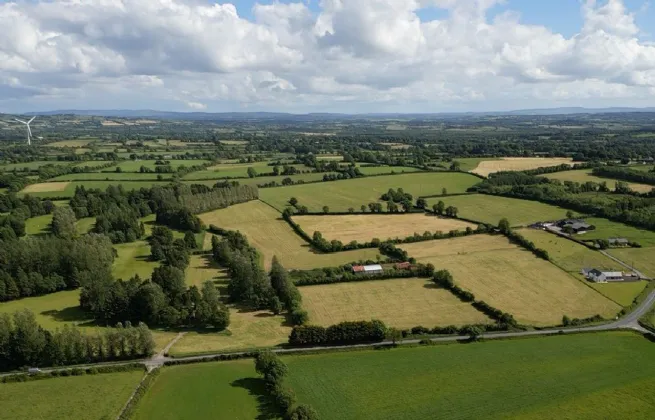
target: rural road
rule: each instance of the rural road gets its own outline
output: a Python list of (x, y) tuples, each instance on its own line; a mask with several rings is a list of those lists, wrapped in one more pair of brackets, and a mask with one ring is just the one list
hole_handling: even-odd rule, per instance
[[(653, 333), (639, 325), (638, 320), (648, 312), (655, 302), (655, 289), (647, 297), (634, 311), (614, 322), (598, 325), (573, 328), (554, 328), (539, 330), (516, 332), (481, 333), (480, 337), (487, 340), (495, 339), (538, 336), (560, 334), (607, 331), (625, 329), (629, 329), (645, 333)], [(179, 333), (161, 352), (149, 359), (133, 360), (122, 362), (102, 363), (74, 366), (83, 369), (102, 366), (116, 366), (140, 363), (147, 367), (149, 371), (155, 368), (160, 367), (167, 361), (200, 361), (223, 355), (243, 355), (249, 352), (219, 353), (185, 357), (173, 358), (165, 355), (166, 351), (171, 348), (174, 343), (182, 337), (184, 333)], [(272, 349), (275, 353), (282, 354), (305, 353), (339, 349), (373, 348), (379, 346), (391, 346), (393, 341), (383, 341), (374, 343), (333, 346), (324, 346), (300, 348)], [(437, 343), (444, 342), (454, 342), (467, 339), (467, 336), (446, 336), (429, 338), (433, 342)], [(42, 369), (42, 372), (71, 369), (72, 366)], [(424, 339), (414, 339), (402, 340), (402, 344), (417, 344)], [(17, 372), (0, 374), (0, 377), (15, 374)]]

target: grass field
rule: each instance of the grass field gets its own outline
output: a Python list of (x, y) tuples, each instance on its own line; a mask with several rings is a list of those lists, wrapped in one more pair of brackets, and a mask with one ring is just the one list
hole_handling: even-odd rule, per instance
[(124, 172), (120, 173), (112, 172), (96, 172), (92, 173), (78, 173), (62, 175), (51, 179), (54, 181), (101, 181), (105, 180), (112, 181), (121, 181), (128, 180), (137, 181), (141, 180), (146, 181), (150, 181), (157, 180), (159, 176), (162, 180), (172, 179), (173, 174), (138, 173)]
[(457, 207), (459, 216), (465, 218), (495, 225), (503, 218), (507, 218), (512, 226), (520, 226), (539, 221), (560, 219), (565, 217), (567, 210), (562, 208), (533, 201), (479, 194), (428, 199), (429, 207), (441, 200), (448, 206)]
[(358, 166), (359, 170), (366, 175), (373, 175), (386, 174), (397, 173), (395, 174), (406, 173), (419, 172), (420, 169), (412, 167), (383, 166), (373, 166), (375, 167), (367, 166)]
[(230, 230), (238, 230), (247, 236), (250, 243), (262, 254), (264, 265), (269, 268), (273, 256), (276, 254), (286, 269), (305, 269), (337, 266), (361, 260), (375, 259), (378, 254), (378, 249), (368, 249), (328, 254), (319, 254), (312, 250), (307, 243), (300, 238), (273, 208), (259, 201), (254, 201), (199, 215), (202, 221), (207, 225), (213, 224), (222, 228)]
[(185, 273), (185, 277), (187, 286), (196, 286), (200, 289), (204, 282), (221, 278), (225, 278), (225, 270), (220, 268), (214, 261), (212, 255), (192, 255), (190, 259), (190, 263)]
[[(471, 237), (399, 245), (419, 261), (433, 263), (437, 269), (447, 269), (452, 273), (455, 283), (474, 294), (478, 300), (483, 300), (492, 306), (512, 314), (521, 323), (538, 326), (559, 325), (564, 315), (574, 318), (583, 318), (598, 314), (605, 317), (614, 317), (620, 309), (619, 305), (611, 301), (549, 262), (539, 259), (529, 252), (509, 244), (506, 238), (499, 236), (477, 236)], [(469, 241), (478, 240), (467, 247), (463, 247), (457, 243), (460, 239)]]
[[(73, 165), (73, 167), (79, 167), (81, 168), (85, 167), (96, 168), (108, 163), (111, 162), (113, 163), (115, 161), (84, 161), (86, 162), (81, 162)], [(103, 169), (106, 170), (108, 169)]]
[[(289, 178), (295, 182), (310, 182), (321, 181), (326, 173), (307, 173), (288, 176), (264, 176), (252, 178), (239, 178), (238, 181), (241, 185), (262, 185), (274, 182), (281, 186), (284, 178)], [(210, 186), (223, 179), (223, 175), (218, 172), (197, 171), (190, 174), (184, 178), (184, 183), (189, 183), (204, 184)]]
[[(156, 160), (138, 160), (134, 161), (130, 160), (131, 161), (125, 161), (118, 163), (117, 167), (121, 168), (123, 172), (138, 172), (142, 165), (143, 166), (153, 169), (158, 165), (155, 165)], [(207, 160), (172, 160), (166, 159), (170, 162), (169, 164), (175, 169), (181, 166), (185, 166), (188, 167), (196, 165), (204, 164), (210, 162)]]
[(324, 216), (294, 216), (294, 221), (300, 225), (310, 236), (316, 231), (320, 231), (327, 240), (339, 240), (345, 244), (355, 240), (361, 243), (377, 238), (383, 240), (397, 238), (403, 239), (415, 233), (423, 234), (426, 230), (432, 233), (439, 231), (446, 233), (452, 230), (465, 230), (468, 226), (474, 229), (478, 226), (457, 219), (441, 218), (421, 213), (414, 213), (410, 214), (384, 215), (346, 215)]
[(634, 282), (606, 283), (601, 284), (595, 283), (590, 283), (591, 288), (592, 287), (600, 293), (621, 305), (626, 307), (631, 305), (636, 297), (642, 292), (647, 285), (648, 281), (643, 280)]
[(484, 176), (489, 176), (489, 174), (502, 171), (520, 171), (544, 167), (557, 166), (563, 164), (572, 164), (572, 160), (568, 158), (527, 158), (505, 157), (495, 160), (484, 160), (478, 163), (478, 165), (471, 172)]
[(53, 147), (83, 147), (88, 145), (89, 144), (95, 140), (89, 139), (79, 139), (75, 140), (71, 140), (61, 141), (50, 143), (49, 142), (48, 146)]
[(120, 244), (113, 245), (117, 251), (118, 255), (113, 264), (112, 272), (115, 279), (122, 279), (127, 281), (137, 273), (143, 279), (150, 278), (152, 272), (159, 264), (159, 262), (154, 262), (149, 260), (150, 252), (150, 245), (145, 241), (141, 240), (130, 243)]
[(43, 193), (60, 192), (65, 191), (70, 184), (70, 182), (47, 182), (45, 183), (39, 183), (26, 186), (21, 192), (25, 194), (39, 193)]
[[(591, 174), (592, 170), (589, 169), (585, 170), (566, 171), (542, 175), (550, 179), (556, 179), (562, 181), (569, 181), (581, 183), (584, 183), (589, 181), (597, 183), (606, 182), (608, 187), (613, 191), (618, 180), (602, 177), (598, 177)], [(627, 182), (627, 183), (632, 190), (643, 193), (646, 192), (650, 192), (654, 187), (650, 185)]]
[[(470, 172), (473, 170), (483, 161), (494, 161), (500, 158), (456, 158), (452, 160), (460, 163), (460, 170)], [(450, 166), (449, 162), (442, 163), (446, 166)]]
[(291, 197), (296, 197), (301, 205), (305, 205), (312, 211), (322, 211), (323, 206), (328, 205), (331, 211), (347, 211), (351, 207), (357, 209), (372, 202), (377, 202), (382, 194), (391, 189), (403, 188), (407, 192), (413, 194), (415, 198), (422, 195), (440, 194), (443, 188), (447, 189), (448, 193), (463, 193), (470, 187), (476, 184), (481, 180), (471, 175), (462, 173), (413, 173), (388, 176), (371, 177), (306, 185), (302, 185), (260, 190), (260, 198), (282, 212)]
[[(49, 182), (31, 185), (20, 191), (19, 195), (28, 194), (39, 197), (50, 197), (54, 196), (61, 197), (73, 197), (76, 186), (83, 186), (89, 189), (99, 189), (104, 190), (111, 185), (121, 185), (126, 190), (137, 190), (143, 188), (150, 188), (155, 185), (165, 186), (170, 184), (166, 181), (150, 181), (146, 182), (132, 181), (69, 181), (67, 182)], [(33, 189), (40, 190), (38, 192)]]
[(638, 270), (643, 272), (647, 276), (655, 279), (655, 247), (651, 247), (647, 248), (616, 249), (608, 250), (609, 254), (618, 258), (629, 265), (633, 266)]
[[(258, 174), (269, 173), (273, 172), (273, 166), (269, 166), (267, 161), (262, 162), (228, 164), (220, 164), (211, 166), (202, 171), (193, 172), (185, 176), (184, 179), (188, 180), (201, 179), (218, 179), (227, 177), (232, 178), (248, 178), (247, 170), (252, 167)], [(289, 165), (295, 167), (300, 170), (308, 171), (311, 169), (303, 165)], [(280, 165), (280, 171), (282, 168)]]
[(402, 348), (389, 351), (370, 351), (335, 353), (283, 358), (290, 368), (288, 382), (300, 402), (313, 405), (323, 420), (374, 419), (553, 419), (651, 419), (655, 405), (655, 346), (643, 337), (627, 332), (618, 332), (489, 342), (461, 345), (456, 344), (432, 347)]
[(47, 214), (30, 218), (25, 221), (25, 230), (28, 235), (38, 235), (43, 234), (50, 233), (50, 225), (53, 218), (53, 214)]
[(268, 411), (266, 407), (266, 390), (264, 381), (255, 373), (253, 360), (247, 359), (226, 363), (206, 363), (193, 365), (166, 367), (141, 401), (133, 418), (137, 420), (144, 419), (172, 420), (177, 419), (202, 419), (249, 420), (257, 418), (272, 418), (259, 416)]
[(20, 383), (0, 384), (0, 419), (12, 420), (21, 419), (46, 419), (51, 420), (86, 419), (91, 420), (116, 418), (143, 376), (143, 371), (133, 371), (105, 374), (58, 378)]
[(48, 164), (66, 166), (71, 164), (71, 162), (65, 161), (35, 161), (33, 162), (29, 162), (10, 164), (6, 164), (0, 165), (0, 171), (13, 171), (14, 169), (18, 171), (22, 171), (26, 168), (29, 170), (36, 170), (40, 167)]
[(583, 240), (596, 239), (607, 239), (612, 237), (625, 238), (638, 243), (644, 247), (651, 247), (655, 246), (655, 232), (637, 228), (631, 226), (601, 218), (586, 218), (586, 222), (597, 228), (578, 237)]
[(352, 321), (378, 319), (393, 327), (400, 328), (409, 328), (420, 325), (427, 327), (490, 323), (490, 319), (467, 303), (462, 302), (447, 290), (438, 288), (429, 280), (413, 278), (308, 286), (299, 288), (303, 298), (303, 308), (309, 312), (310, 324), (328, 326), (344, 321)]
[(78, 220), (76, 223), (76, 227), (78, 234), (83, 234), (88, 233), (93, 229), (95, 225), (96, 219), (95, 217), (86, 217), (88, 218), (83, 218)]
[(651, 165), (631, 165), (627, 167), (630, 169), (631, 169), (643, 172), (649, 172), (654, 170), (655, 168), (651, 163)]

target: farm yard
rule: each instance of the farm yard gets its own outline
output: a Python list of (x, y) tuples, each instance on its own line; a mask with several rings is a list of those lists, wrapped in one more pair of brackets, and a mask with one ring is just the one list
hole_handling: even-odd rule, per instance
[[(435, 241), (401, 245), (400, 247), (421, 262), (434, 264), (437, 269), (446, 269), (451, 272), (457, 285), (473, 293), (476, 297), (501, 310), (513, 314), (519, 323), (538, 326), (551, 326), (560, 324), (564, 315), (574, 318), (585, 318), (598, 314), (607, 318), (614, 317), (620, 310), (620, 306), (601, 295), (572, 276), (546, 261), (539, 259), (527, 251), (510, 244), (506, 238), (497, 236), (488, 236), (483, 240), (478, 236), (462, 239), (480, 239), (483, 245), (460, 252), (456, 252), (444, 241)], [(447, 240), (455, 244), (459, 239)]]
[(310, 211), (318, 212), (322, 211), (323, 206), (328, 206), (331, 211), (347, 212), (350, 208), (357, 209), (372, 202), (378, 202), (382, 194), (386, 193), (390, 189), (403, 188), (405, 192), (410, 193), (415, 197), (441, 194), (445, 187), (450, 194), (463, 193), (469, 188), (479, 182), (479, 179), (471, 175), (462, 173), (440, 173), (430, 172), (426, 173), (402, 174), (390, 176), (381, 176), (305, 185), (298, 185), (278, 188), (264, 189), (260, 190), (260, 199), (276, 208), (281, 212), (288, 205), (288, 201), (291, 197), (295, 197), (301, 205), (307, 206)]
[[(554, 180), (578, 182), (578, 183), (593, 182), (597, 183), (606, 182), (608, 187), (612, 190), (615, 188), (616, 183), (621, 181), (614, 179), (595, 176), (591, 174), (591, 170), (574, 170), (542, 175), (549, 179)], [(642, 184), (630, 182), (626, 182), (631, 189), (636, 192), (645, 193), (649, 192), (653, 189), (653, 185)]]
[(428, 199), (428, 208), (439, 201), (443, 201), (446, 206), (455, 206), (458, 210), (458, 216), (470, 220), (497, 225), (500, 219), (507, 218), (512, 226), (523, 226), (534, 222), (546, 220), (557, 220), (565, 217), (567, 210), (562, 208), (534, 201), (479, 194), (437, 198)]
[(257, 201), (241, 204), (199, 215), (200, 219), (208, 226), (212, 224), (227, 230), (237, 230), (243, 233), (252, 245), (260, 251), (263, 257), (264, 266), (269, 269), (272, 258), (277, 255), (286, 269), (307, 269), (337, 266), (362, 260), (375, 260), (379, 253), (378, 249), (366, 249), (329, 254), (318, 253), (310, 248), (308, 244), (301, 239), (281, 217), (279, 213), (265, 203)]
[(479, 324), (491, 323), (490, 319), (475, 309), (468, 303), (462, 302), (448, 291), (437, 287), (430, 280), (411, 278), (309, 286), (299, 288), (303, 298), (303, 306), (308, 311), (311, 324), (327, 326), (344, 321), (353, 321), (379, 319), (389, 326), (397, 328), (410, 328), (420, 325), (428, 327), (441, 326)]
[(545, 167), (556, 166), (564, 164), (573, 164), (572, 160), (568, 158), (530, 158), (508, 157), (491, 160), (481, 160), (478, 164), (471, 172), (486, 177), (493, 173), (504, 171), (520, 171)]
[(452, 230), (464, 230), (468, 227), (475, 229), (477, 225), (455, 219), (442, 218), (420, 213), (411, 214), (375, 215), (297, 216), (293, 220), (300, 225), (304, 231), (311, 235), (317, 230), (328, 240), (338, 240), (346, 244), (354, 240), (361, 243), (370, 241), (375, 238), (382, 240), (398, 238), (403, 239), (416, 233), (422, 234), (426, 231), (433, 233), (438, 230), (447, 233)]

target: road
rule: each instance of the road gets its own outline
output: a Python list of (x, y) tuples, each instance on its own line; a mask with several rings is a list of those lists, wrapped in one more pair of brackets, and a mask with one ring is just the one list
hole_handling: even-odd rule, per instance
[[(644, 333), (652, 333), (639, 325), (638, 320), (647, 313), (655, 303), (655, 290), (653, 290), (642, 303), (629, 314), (614, 322), (584, 327), (560, 328), (515, 332), (484, 333), (480, 337), (487, 340), (494, 339), (541, 336), (557, 334), (563, 334), (606, 331), (626, 329), (638, 331)], [(142, 363), (149, 371), (162, 365), (168, 361), (184, 361), (188, 362), (205, 360), (224, 355), (244, 355), (248, 352), (219, 353), (176, 358), (165, 356), (165, 350), (149, 359), (134, 360), (114, 363), (101, 363), (77, 366), (73, 367), (85, 369), (95, 367), (113, 365), (126, 365), (136, 363)], [(303, 348), (292, 348), (272, 349), (272, 351), (281, 354), (305, 353), (318, 352), (329, 350), (367, 348), (393, 345), (393, 341), (383, 341), (370, 344), (356, 344), (336, 346), (323, 346)], [(467, 336), (446, 336), (429, 338), (429, 340), (436, 343), (453, 342), (467, 339)], [(402, 344), (417, 344), (424, 339), (414, 339), (402, 340)], [(67, 367), (42, 369), (42, 372), (71, 369), (72, 366)], [(165, 347), (169, 350), (175, 342), (181, 338), (183, 334), (179, 335)], [(15, 372), (2, 374), (0, 376), (15, 374)]]

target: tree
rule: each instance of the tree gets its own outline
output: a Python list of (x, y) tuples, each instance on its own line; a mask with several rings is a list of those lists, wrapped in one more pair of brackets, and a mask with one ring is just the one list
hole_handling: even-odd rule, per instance
[(189, 231), (185, 233), (184, 240), (185, 246), (186, 244), (187, 249), (192, 250), (196, 249), (198, 246), (196, 242), (195, 234), (194, 233)]
[(499, 222), (498, 227), (501, 233), (505, 234), (506, 235), (510, 233), (511, 229), (510, 224), (507, 218), (502, 218)]
[(289, 416), (291, 420), (318, 420), (319, 418), (318, 413), (310, 406), (306, 404), (300, 404), (291, 412)]
[(52, 233), (60, 238), (71, 239), (76, 236), (77, 232), (76, 227), (76, 222), (77, 220), (74, 212), (70, 207), (66, 206), (67, 207), (58, 207), (54, 209), (51, 227)]
[(269, 382), (279, 382), (287, 373), (288, 369), (286, 365), (276, 354), (269, 350), (265, 350), (257, 353), (255, 360), (255, 366), (256, 372), (263, 376)]
[(453, 161), (450, 166), (450, 170), (453, 171), (460, 171), (461, 167), (460, 163), (457, 161)]
[(416, 203), (416, 207), (423, 209), (425, 209), (427, 206), (427, 201), (423, 198), (418, 198)]
[(298, 202), (297, 198), (293, 197), (292, 196), (289, 200), (289, 203), (290, 205), (295, 207), (298, 203)]
[(352, 207), (351, 206), (348, 210), (351, 214), (355, 212), (355, 209)]
[(322, 209), (324, 214), (328, 214), (329, 212), (329, 207), (327, 206), (323, 206), (323, 208)]
[(442, 187), (442, 196), (444, 196), (448, 194), (447, 190), (448, 189), (444, 187), (443, 189)]
[(573, 219), (574, 217), (574, 213), (570, 210), (569, 209), (566, 213), (566, 218), (569, 219)]
[(433, 210), (436, 211), (434, 212), (440, 215), (443, 215), (445, 210), (445, 204), (444, 202), (440, 200), (438, 203), (433, 206)]
[(250, 178), (255, 178), (257, 176), (257, 172), (256, 171), (253, 167), (249, 167), (247, 170), (247, 173)]
[(362, 213), (366, 213), (367, 207), (366, 205), (361, 205), (360, 209)]
[(185, 276), (183, 271), (173, 266), (163, 265), (154, 269), (152, 275), (152, 282), (160, 286), (163, 292), (171, 299), (171, 303), (175, 302), (186, 290)]
[(402, 342), (403, 337), (401, 331), (395, 328), (389, 328), (387, 331), (387, 338), (392, 341), (393, 345), (397, 345), (397, 342)]

